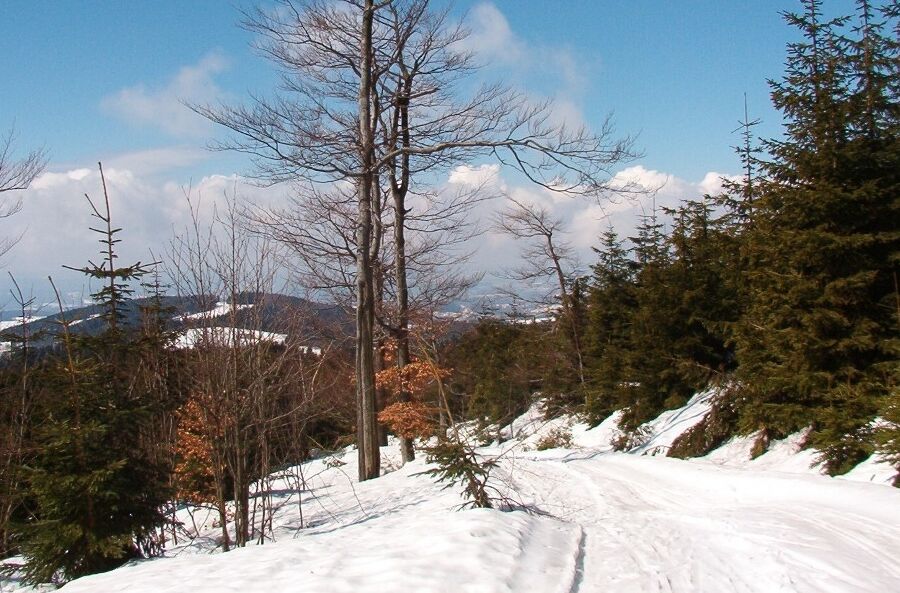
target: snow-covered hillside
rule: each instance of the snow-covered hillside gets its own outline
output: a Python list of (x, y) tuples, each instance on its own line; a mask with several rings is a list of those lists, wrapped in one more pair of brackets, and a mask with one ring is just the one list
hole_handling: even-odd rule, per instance
[[(63, 588), (64, 593), (265, 592), (358, 593), (396, 591), (464, 593), (711, 592), (900, 592), (900, 490), (887, 486), (894, 473), (888, 465), (871, 459), (844, 479), (828, 478), (809, 466), (814, 453), (796, 450), (799, 438), (787, 439), (756, 460), (749, 461), (749, 441), (736, 439), (703, 459), (683, 461), (660, 456), (676, 436), (702, 418), (709, 394), (700, 394), (682, 409), (665, 413), (647, 426), (647, 440), (627, 453), (612, 453), (609, 441), (617, 435), (613, 418), (592, 429), (567, 417), (544, 422), (536, 407), (499, 432), (502, 441), (482, 448), (484, 455), (500, 456), (495, 483), (520, 511), (456, 510), (462, 499), (420, 474), (428, 465), (420, 459), (399, 469), (396, 448), (383, 449), (386, 476), (365, 483), (356, 483), (356, 452), (352, 449), (303, 465), (306, 488), (297, 496), (295, 482), (284, 475), (272, 484), (281, 504), (275, 519), (274, 541), (225, 554), (213, 553), (218, 532), (209, 514), (197, 514), (198, 538), (171, 548), (166, 558), (134, 563), (112, 572), (76, 580)], [(540, 450), (553, 440), (570, 440), (568, 447)], [(0, 591), (28, 591), (6, 581)]]
[[(817, 459), (818, 451), (802, 448), (805, 434), (799, 433), (784, 439), (771, 442), (766, 453), (754, 459), (750, 456), (756, 436), (736, 437), (704, 457), (691, 460), (692, 464), (708, 462), (716, 465), (754, 470), (761, 469), (781, 472), (823, 475), (824, 469)], [(502, 437), (521, 441), (525, 448), (536, 448), (539, 442), (556, 433), (570, 434), (574, 447), (600, 452), (612, 451), (611, 442), (620, 435), (617, 425), (619, 414), (614, 414), (593, 429), (569, 416), (546, 421), (539, 402), (501, 432)], [(701, 421), (709, 411), (714, 390), (696, 394), (684, 407), (664, 412), (657, 418), (643, 425), (639, 430), (644, 436), (644, 440), (627, 451), (630, 454), (646, 456), (665, 456), (673, 443), (680, 435)], [(890, 485), (897, 473), (896, 468), (874, 455), (848, 473), (837, 478)]]

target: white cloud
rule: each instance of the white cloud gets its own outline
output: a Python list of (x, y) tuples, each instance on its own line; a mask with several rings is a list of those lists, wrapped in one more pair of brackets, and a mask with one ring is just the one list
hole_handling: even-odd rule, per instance
[(723, 188), (723, 181), (726, 180), (736, 182), (741, 180), (741, 175), (730, 175), (714, 172), (708, 172), (700, 183), (698, 184), (703, 194), (711, 195), (715, 195), (721, 192)]
[(494, 65), (504, 65), (522, 69), (533, 70), (538, 69), (559, 78), (570, 90), (580, 89), (587, 81), (584, 71), (585, 62), (577, 58), (567, 46), (552, 46), (524, 39), (512, 30), (506, 17), (493, 3), (485, 2), (475, 6), (469, 15), (470, 34), (462, 43), (463, 48), (476, 54), (484, 60)]
[(459, 185), (473, 188), (488, 185), (495, 187), (499, 186), (500, 177), (499, 179), (500, 166), (497, 164), (483, 164), (475, 167), (467, 165), (462, 165), (458, 166), (451, 171), (448, 178), (448, 183), (452, 185)]
[(558, 96), (553, 100), (552, 109), (550, 113), (550, 123), (557, 125), (564, 125), (570, 129), (578, 129), (587, 125), (581, 108), (576, 101), (562, 96)]
[[(623, 238), (633, 236), (642, 216), (651, 214), (654, 206), (674, 208), (683, 200), (694, 199), (718, 191), (722, 174), (714, 172), (707, 173), (700, 181), (692, 181), (639, 165), (626, 168), (613, 175), (612, 186), (629, 187), (630, 191), (618, 194), (614, 192), (601, 201), (596, 202), (533, 186), (513, 183), (504, 178), (499, 167), (495, 165), (482, 165), (475, 167), (458, 167), (449, 174), (448, 183), (465, 183), (474, 186), (487, 181), (491, 187), (500, 188), (508, 195), (521, 202), (542, 206), (564, 221), (567, 231), (565, 239), (575, 248), (575, 254), (585, 268), (597, 258), (591, 248), (598, 244), (601, 233), (611, 227)], [(477, 270), (491, 274), (519, 265), (519, 246), (508, 237), (490, 229), (475, 238), (471, 248), (475, 254), (470, 264)], [(476, 214), (479, 218), (489, 220), (504, 204), (503, 200), (485, 202)]]
[(482, 3), (475, 6), (469, 15), (470, 35), (464, 40), (463, 45), (465, 49), (473, 52), (486, 59), (511, 64), (516, 64), (527, 56), (524, 43), (514, 35), (506, 18), (498, 8), (491, 3)]
[(590, 61), (574, 54), (569, 47), (537, 43), (531, 39), (524, 39), (512, 30), (506, 17), (493, 3), (484, 2), (475, 6), (470, 13), (467, 22), (470, 28), (470, 34), (461, 44), (462, 49), (473, 52), (480, 61), (496, 68), (511, 70), (518, 76), (528, 79), (536, 75), (550, 80), (554, 92), (546, 93), (555, 103), (551, 115), (555, 123), (564, 123), (573, 127), (580, 127), (584, 122), (580, 101), (588, 81), (586, 68)]
[(166, 147), (137, 151), (118, 155), (105, 161), (104, 165), (112, 168), (129, 170), (139, 175), (147, 175), (175, 170), (192, 166), (208, 159), (212, 154), (207, 150), (194, 147)]
[[(201, 157), (178, 147), (146, 152), (152, 164), (141, 167), (139, 152), (110, 158), (104, 162), (115, 225), (123, 228), (120, 254), (122, 263), (149, 260), (149, 250), (162, 255), (174, 233), (183, 232), (190, 222), (190, 212), (185, 193), (200, 201), (201, 213), (208, 219), (214, 208), (222, 208), (225, 194), (236, 195), (241, 203), (283, 204), (290, 187), (259, 188), (236, 174), (209, 175), (191, 182), (187, 177), (163, 171), (163, 165)], [(51, 274), (68, 290), (86, 283), (79, 274), (60, 269), (63, 264), (78, 266), (97, 257), (97, 242), (88, 227), (96, 223), (84, 198), (85, 193), (98, 200), (102, 197), (99, 174), (94, 166), (75, 166), (42, 174), (23, 195), (23, 212), (1, 222), (4, 236), (23, 236), (19, 244), (6, 256), (5, 266), (27, 286), (31, 285), (46, 295), (46, 275)], [(505, 194), (546, 208), (567, 223), (568, 238), (585, 268), (597, 258), (591, 250), (606, 227), (612, 226), (623, 238), (632, 235), (641, 215), (650, 213), (653, 205), (675, 207), (681, 201), (714, 192), (722, 175), (712, 171), (698, 181), (685, 180), (641, 165), (621, 170), (613, 180), (657, 190), (653, 193), (612, 196), (602, 204), (557, 193), (506, 176), (496, 163), (457, 167), (447, 174), (447, 191), (481, 187), (493, 195)], [(496, 272), (519, 265), (519, 244), (489, 228), (491, 219), (504, 204), (503, 198), (478, 202), (470, 217), (482, 230), (465, 248), (474, 252), (470, 265), (473, 271)], [(486, 283), (497, 282), (490, 275)]]
[[(182, 155), (181, 149), (152, 151), (159, 161), (146, 167), (125, 168), (128, 163), (137, 164), (135, 153), (105, 160), (104, 166), (114, 226), (122, 227), (119, 260), (122, 264), (150, 260), (150, 249), (158, 257), (165, 252), (174, 233), (183, 232), (190, 222), (190, 210), (185, 195), (189, 192), (193, 200), (201, 200), (201, 213), (207, 220), (215, 207), (222, 208), (226, 192), (242, 203), (275, 203), (285, 199), (288, 187), (259, 188), (238, 175), (209, 175), (193, 182), (186, 178), (161, 177), (156, 173), (163, 162)], [(87, 193), (96, 204), (103, 199), (99, 171), (93, 166), (43, 173), (22, 196), (24, 209), (15, 216), (4, 220), (0, 232), (5, 236), (22, 236), (21, 240), (4, 259), (3, 266), (23, 282), (23, 286), (33, 286), (39, 294), (47, 295), (47, 274), (52, 275), (65, 292), (86, 283), (80, 274), (61, 269), (61, 265), (82, 266), (90, 259), (98, 261), (98, 239), (87, 227), (98, 225), (84, 197)]]
[(614, 175), (610, 184), (613, 188), (635, 189), (639, 191), (650, 192), (657, 192), (666, 188), (670, 191), (683, 183), (682, 181), (667, 174), (654, 170), (648, 169), (640, 165), (636, 165), (623, 169)]
[(102, 99), (101, 106), (104, 110), (130, 123), (157, 127), (174, 136), (181, 137), (195, 137), (204, 135), (210, 128), (209, 122), (186, 107), (183, 102), (194, 103), (208, 103), (223, 97), (225, 93), (216, 83), (215, 76), (228, 68), (228, 62), (221, 52), (210, 52), (196, 64), (182, 67), (165, 85), (153, 87), (142, 83), (122, 89), (115, 93)]
[(31, 186), (31, 190), (46, 190), (65, 185), (71, 182), (77, 182), (82, 180), (91, 174), (91, 170), (87, 168), (81, 168), (59, 173), (48, 172), (41, 175), (34, 180)]

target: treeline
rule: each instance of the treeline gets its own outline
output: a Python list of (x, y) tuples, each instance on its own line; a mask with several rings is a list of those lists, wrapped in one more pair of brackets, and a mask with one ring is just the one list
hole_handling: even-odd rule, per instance
[[(772, 100), (786, 119), (783, 138), (753, 142), (753, 121), (743, 121), (744, 143), (738, 151), (745, 171), (742, 180), (727, 183), (724, 192), (643, 217), (635, 237), (620, 238), (611, 230), (600, 236), (590, 277), (569, 276), (555, 322), (531, 324), (485, 321), (465, 338), (454, 359), (458, 392), (467, 394), (464, 405), (470, 412), (498, 419), (521, 410), (534, 390), (560, 405), (582, 410), (594, 424), (621, 409), (622, 447), (639, 438), (639, 426), (662, 411), (683, 405), (692, 394), (713, 384), (719, 387), (711, 415), (675, 443), (669, 454), (680, 456), (702, 455), (734, 435), (756, 434), (755, 455), (765, 452), (770, 440), (810, 428), (807, 444), (818, 449), (829, 474), (844, 473), (879, 447), (899, 462), (900, 291), (898, 284), (900, 181), (900, 108), (898, 104), (898, 3), (878, 7), (861, 0), (855, 16), (824, 19), (819, 1), (807, 0), (804, 13), (785, 15), (803, 39), (789, 45), (785, 78), (772, 84)], [(584, 360), (584, 381), (575, 371)]]

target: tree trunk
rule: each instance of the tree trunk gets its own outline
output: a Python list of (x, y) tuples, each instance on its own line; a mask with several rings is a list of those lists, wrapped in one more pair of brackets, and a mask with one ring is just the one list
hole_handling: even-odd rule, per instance
[[(405, 153), (401, 158), (401, 179), (398, 186), (395, 174), (391, 179), (391, 185), (395, 217), (394, 226), (395, 254), (395, 275), (398, 316), (397, 347), (397, 365), (402, 377), (402, 371), (410, 362), (409, 333), (409, 299), (407, 277), (405, 235), (406, 214), (405, 199), (408, 192), (410, 177), (410, 157)], [(408, 106), (412, 80), (407, 76), (404, 81), (402, 95), (397, 98), (397, 108), (399, 112), (402, 148), (410, 148), (409, 114)], [(400, 445), (402, 457), (404, 463), (414, 460), (415, 454), (412, 439), (400, 437)], [(402, 381), (398, 398), (400, 402), (409, 402), (411, 398)]]
[[(401, 372), (401, 378), (403, 368), (410, 363), (409, 334), (409, 306), (405, 246), (405, 207), (404, 192), (393, 191), (395, 214), (394, 235), (396, 252), (395, 259), (395, 276), (397, 297), (398, 315), (397, 350), (397, 365)], [(412, 440), (401, 436), (400, 441), (402, 457), (404, 463), (412, 461), (415, 457)], [(404, 389), (402, 379), (398, 398), (399, 402), (410, 402), (410, 393)]]
[[(373, 186), (372, 206), (373, 216), (373, 229), (371, 257), (373, 273), (374, 310), (383, 317), (385, 274), (381, 259), (384, 231), (382, 205), (382, 194), (378, 176)], [(385, 358), (384, 354), (385, 338), (380, 331), (379, 336), (375, 339), (374, 350), (375, 373), (385, 370)], [(381, 412), (387, 406), (387, 394), (385, 389), (376, 385), (376, 414)], [(377, 422), (379, 446), (386, 446), (388, 442), (388, 427), (382, 423)]]
[[(376, 373), (385, 370), (385, 360), (383, 348), (384, 339), (380, 339), (375, 343), (374, 363)], [(387, 395), (384, 389), (376, 386), (376, 413), (380, 413), (387, 406)], [(388, 427), (379, 421), (377, 424), (379, 446), (386, 446), (388, 443)]]
[(370, 110), (370, 102), (373, 85), (371, 78), (372, 68), (372, 56), (373, 0), (366, 0), (362, 18), (360, 83), (358, 100), (359, 110), (359, 142), (361, 173), (358, 184), (359, 197), (357, 226), (356, 283), (357, 300), (356, 323), (356, 365), (357, 431), (359, 470), (359, 481), (378, 477), (380, 468), (380, 454), (376, 416), (374, 358), (373, 346), (374, 306), (371, 255), (372, 217), (371, 209), (373, 185), (376, 179), (374, 168), (374, 133)]
[(582, 385), (585, 383), (583, 357), (581, 345), (580, 334), (572, 303), (566, 285), (566, 279), (561, 266), (560, 259), (554, 246), (551, 236), (546, 236), (548, 247), (548, 253), (550, 254), (561, 293), (561, 303), (563, 315), (570, 325), (570, 340), (576, 355), (576, 363), (579, 380)]

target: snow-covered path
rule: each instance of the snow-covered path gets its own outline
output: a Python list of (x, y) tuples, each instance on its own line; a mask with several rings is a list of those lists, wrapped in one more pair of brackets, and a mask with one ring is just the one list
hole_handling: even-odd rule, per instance
[(707, 464), (620, 454), (583, 455), (578, 452), (558, 457), (520, 458), (511, 463), (511, 479), (523, 500), (561, 519), (581, 526), (583, 547), (570, 561), (582, 574), (570, 591), (663, 592), (801, 592), (900, 591), (900, 561), (894, 553), (900, 543), (900, 497), (895, 489), (808, 476), (721, 468)]
[[(900, 490), (887, 485), (894, 473), (889, 465), (871, 458), (842, 480), (821, 476), (811, 464), (816, 452), (799, 449), (800, 436), (773, 443), (770, 452), (750, 461), (752, 439), (734, 440), (703, 459), (685, 461), (641, 453), (663, 453), (674, 438), (701, 417), (705, 403), (702, 393), (682, 410), (666, 412), (650, 425), (650, 438), (630, 453), (612, 453), (609, 441), (615, 436), (614, 418), (592, 429), (569, 419), (545, 420), (533, 409), (501, 431), (506, 440), (481, 449), (485, 456), (499, 456), (494, 484), (524, 511), (455, 510), (461, 501), (456, 489), (446, 490), (421, 473), (429, 466), (421, 458), (399, 469), (397, 447), (382, 448), (385, 476), (362, 483), (356, 482), (356, 451), (352, 449), (302, 465), (307, 487), (299, 493), (290, 478), (277, 478), (271, 487), (280, 493), (273, 532), (265, 544), (218, 554), (215, 540), (219, 534), (211, 513), (182, 521), (200, 526), (194, 542), (171, 547), (165, 558), (133, 563), (111, 572), (78, 579), (63, 587), (63, 593), (383, 593), (393, 591), (441, 593), (900, 593)], [(535, 451), (541, 438), (561, 428), (572, 432), (572, 447)], [(32, 593), (36, 590), (0, 579), (0, 593)]]
[(541, 452), (506, 451), (497, 475), (510, 495), (533, 512), (453, 511), (460, 499), (418, 474), (426, 467), (422, 459), (374, 481), (359, 484), (352, 482), (354, 452), (343, 455), (347, 465), (340, 469), (322, 469), (304, 500), (307, 528), (300, 530), (294, 504), (280, 511), (275, 542), (222, 554), (207, 554), (204, 549), (186, 549), (175, 557), (134, 564), (112, 572), (76, 580), (62, 589), (68, 593), (260, 592), (355, 593), (394, 591), (425, 593), (777, 593), (900, 592), (900, 491), (889, 486), (767, 470), (727, 468), (708, 461), (688, 461), (599, 451), (558, 449)]

